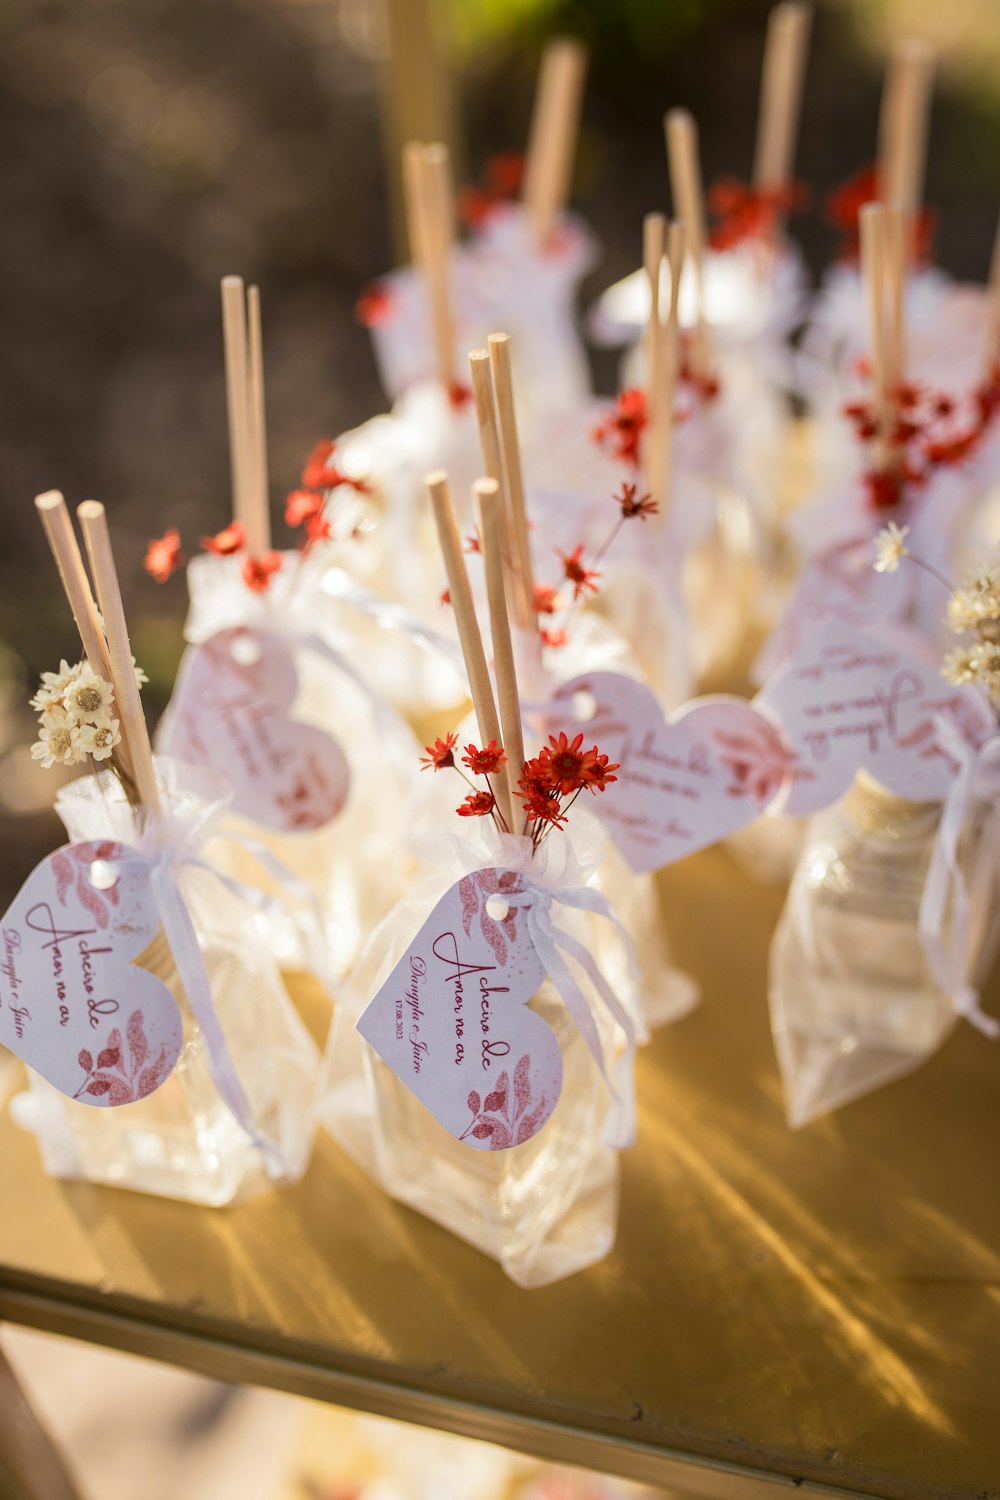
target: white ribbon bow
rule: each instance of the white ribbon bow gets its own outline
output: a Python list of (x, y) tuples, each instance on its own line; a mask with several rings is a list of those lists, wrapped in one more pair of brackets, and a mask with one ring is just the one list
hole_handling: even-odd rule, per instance
[[(609, 921), (622, 939), (631, 977), (636, 977), (638, 968), (635, 944), (603, 893), (588, 887), (552, 887), (533, 883), (522, 874), (522, 890), (499, 893), (506, 905), (525, 911), (529, 936), (540, 960), (582, 1036), (617, 1106), (608, 1134), (608, 1144), (618, 1148), (629, 1146), (634, 1138), (636, 1110), (634, 1072), (636, 1033), (632, 1018), (611, 989), (587, 948), (578, 939), (555, 923), (550, 912), (553, 903), (599, 915)], [(626, 1045), (615, 1066), (616, 1082), (611, 1081), (593, 1010), (593, 1001), (589, 1001), (567, 964), (564, 953), (578, 963), (624, 1035)]]
[[(964, 738), (952, 719), (941, 715), (935, 720), (939, 745), (960, 766), (946, 797), (921, 900), (919, 919), (920, 941), (935, 981), (949, 997), (955, 1012), (992, 1040), (1000, 1036), (1000, 1022), (982, 1010), (978, 992), (968, 979), (968, 943), (971, 909), (968, 887), (958, 859), (958, 846), (973, 792), (982, 779), (994, 777), (989, 795), (1000, 796), (1000, 734), (984, 741), (977, 749)], [(950, 927), (946, 938), (945, 925), (950, 917)]]
[[(133, 852), (149, 872), (153, 894), (181, 984), (205, 1040), (210, 1071), (222, 1099), (256, 1148), (261, 1151), (268, 1176), (279, 1180), (287, 1174), (287, 1164), (280, 1146), (256, 1129), (252, 1109), (242, 1085), (217, 1014), (209, 976), (197, 933), (177, 877), (180, 867), (205, 870), (251, 907), (262, 911), (273, 904), (273, 897), (226, 874), (200, 856), (196, 849), (184, 840), (139, 850)], [(310, 919), (306, 929), (307, 945), (316, 960), (316, 973), (325, 980), (326, 972), (319, 907), (313, 892), (265, 847), (236, 835), (221, 835), (244, 845), (289, 893), (306, 903)]]

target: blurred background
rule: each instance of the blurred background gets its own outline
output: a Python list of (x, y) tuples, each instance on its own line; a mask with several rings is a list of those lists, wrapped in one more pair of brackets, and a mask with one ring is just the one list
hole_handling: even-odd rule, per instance
[[(661, 118), (666, 106), (687, 104), (700, 122), (705, 178), (749, 176), (768, 0), (306, 0), (3, 0), (0, 4), (0, 486), (4, 542), (0, 550), (0, 834), (7, 852), (0, 869), (4, 901), (56, 836), (49, 808), (55, 779), (28, 758), (34, 725), (24, 705), (31, 683), (77, 645), (30, 500), (36, 492), (57, 486), (72, 504), (93, 495), (109, 506), (137, 654), (151, 678), (146, 704), (155, 717), (165, 701), (182, 645), (183, 575), (159, 590), (140, 569), (146, 539), (174, 524), (191, 540), (228, 520), (228, 478), (218, 282), (232, 271), (262, 285), (275, 514), (309, 447), (375, 413), (384, 404), (354, 302), (366, 281), (398, 260), (396, 142), (403, 112), (452, 137), (459, 182), (479, 181), (492, 154), (524, 148), (539, 52), (547, 36), (564, 30), (586, 38), (592, 53), (573, 199), (598, 233), (604, 257), (585, 288), (585, 300), (638, 264), (642, 213), (668, 205)], [(924, 35), (940, 49), (926, 197), (939, 213), (938, 261), (960, 277), (984, 278), (1000, 199), (1000, 7), (992, 0), (818, 0), (797, 169), (812, 188), (812, 210), (793, 225), (817, 278), (835, 251), (836, 236), (822, 215), (826, 192), (873, 159), (884, 47), (895, 36)], [(409, 66), (392, 70), (390, 40), (428, 2), (442, 65), (438, 78)], [(604, 354), (594, 366), (599, 391), (614, 390), (615, 359)]]
[[(417, 129), (450, 136), (460, 182), (477, 182), (494, 153), (524, 148), (540, 47), (555, 32), (580, 34), (592, 50), (573, 200), (599, 236), (604, 258), (584, 289), (585, 301), (638, 264), (642, 214), (668, 205), (661, 118), (667, 106), (688, 105), (699, 121), (705, 177), (749, 177), (768, 0), (440, 0), (433, 12), (442, 76), (409, 76), (391, 64), (391, 30), (409, 25), (419, 0), (0, 0), (0, 840), (0, 897), (6, 904), (35, 862), (60, 839), (50, 802), (57, 781), (28, 756), (35, 725), (26, 703), (39, 673), (79, 648), (30, 500), (54, 486), (73, 504), (93, 495), (109, 507), (138, 659), (151, 677), (146, 703), (154, 718), (167, 699), (182, 646), (183, 574), (160, 589), (141, 571), (146, 539), (176, 525), (190, 541), (228, 521), (229, 487), (218, 281), (232, 271), (262, 286), (274, 516), (313, 442), (351, 427), (383, 407), (367, 335), (353, 317), (358, 292), (399, 258), (395, 148), (406, 110)], [(292, 1500), (449, 1500), (617, 1500), (628, 1488), (464, 1449), (419, 1448), (372, 1421), (303, 1410), (284, 1398), (243, 1392), (13, 1330), (6, 1344), (40, 1406), (102, 1496), (288, 1496)], [(831, 261), (838, 237), (822, 215), (826, 193), (873, 159), (884, 48), (895, 37), (922, 35), (940, 48), (926, 195), (939, 217), (936, 260), (959, 278), (984, 279), (1000, 204), (1000, 4), (987, 0), (817, 0), (797, 172), (812, 188), (812, 210), (792, 224), (816, 280)], [(614, 390), (615, 359), (595, 360), (597, 389)]]

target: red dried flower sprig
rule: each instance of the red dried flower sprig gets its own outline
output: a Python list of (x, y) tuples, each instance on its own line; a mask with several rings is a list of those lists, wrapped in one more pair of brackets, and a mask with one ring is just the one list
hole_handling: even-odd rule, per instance
[[(595, 795), (617, 779), (614, 773), (621, 767), (595, 746), (584, 750), (582, 732), (571, 741), (564, 732), (552, 737), (535, 757), (524, 762), (518, 784), (525, 816), (524, 832), (536, 847), (549, 828), (565, 826), (570, 805), (584, 788)], [(486, 788), (477, 787), (455, 761), (457, 734), (452, 733), (426, 747), (421, 769), (456, 769), (472, 789), (456, 810), (461, 817), (491, 816), (497, 827), (507, 832), (490, 781), (508, 761), (505, 752), (494, 740), (482, 749), (467, 744), (460, 759), (471, 775), (485, 779)]]
[[(860, 254), (859, 212), (864, 205), (878, 200), (877, 170), (875, 166), (867, 166), (839, 186), (826, 198), (825, 218), (841, 235), (838, 258), (849, 261), (858, 261)], [(930, 260), (933, 238), (937, 223), (937, 217), (933, 210), (925, 207), (911, 219), (909, 230), (909, 259), (924, 265)]]
[[(332, 523), (325, 510), (330, 492), (344, 485), (362, 496), (370, 493), (371, 486), (366, 479), (349, 477), (332, 461), (336, 446), (333, 441), (323, 439), (313, 447), (303, 468), (300, 486), (289, 493), (286, 500), (285, 521), (289, 527), (302, 533), (299, 551), (303, 556), (317, 543), (332, 538)], [(144, 566), (157, 583), (165, 583), (183, 562), (179, 531), (170, 528), (163, 536), (148, 542)], [(266, 591), (274, 574), (283, 567), (283, 554), (272, 550), (260, 557), (244, 554), (241, 565), (242, 579), (251, 592), (262, 593)], [(246, 552), (246, 532), (242, 522), (234, 521), (213, 536), (201, 538), (201, 547), (214, 556), (235, 556)]]
[(592, 431), (592, 437), (597, 446), (607, 453), (615, 460), (638, 467), (640, 459), (640, 442), (642, 433), (649, 421), (646, 392), (639, 388), (631, 388), (620, 393), (613, 406)]
[(810, 195), (807, 185), (800, 181), (793, 181), (771, 188), (758, 188), (733, 178), (717, 180), (709, 189), (707, 199), (710, 212), (715, 221), (710, 236), (711, 247), (721, 250), (729, 249), (751, 240), (774, 241), (781, 220), (808, 208)]
[[(580, 600), (600, 591), (601, 574), (595, 565), (603, 559), (625, 522), (637, 518), (642, 521), (658, 513), (658, 505), (648, 493), (639, 495), (639, 485), (623, 481), (619, 490), (612, 497), (620, 512), (609, 534), (594, 556), (590, 565), (584, 559), (584, 544), (579, 544), (567, 554), (557, 549), (556, 556), (560, 559), (563, 573), (562, 582), (571, 587), (570, 617)], [(556, 585), (543, 582), (534, 584), (535, 611), (542, 643), (551, 648), (563, 647), (568, 639), (566, 629), (543, 621), (559, 612), (565, 605), (565, 596)]]
[(515, 200), (520, 193), (524, 172), (524, 156), (515, 152), (506, 152), (492, 157), (487, 163), (482, 186), (467, 186), (458, 193), (458, 212), (462, 221), (471, 228), (481, 227), (489, 218), (499, 204)]
[[(996, 364), (964, 400), (910, 381), (887, 393), (890, 417), (881, 433), (877, 413), (872, 401), (858, 400), (847, 403), (842, 409), (862, 444), (883, 439), (891, 459), (882, 467), (872, 467), (861, 476), (868, 508), (879, 514), (895, 512), (903, 505), (910, 489), (924, 487), (941, 468), (958, 467), (973, 456), (985, 440), (1000, 411), (1000, 364)], [(870, 374), (867, 362), (860, 362), (859, 372), (863, 377)]]

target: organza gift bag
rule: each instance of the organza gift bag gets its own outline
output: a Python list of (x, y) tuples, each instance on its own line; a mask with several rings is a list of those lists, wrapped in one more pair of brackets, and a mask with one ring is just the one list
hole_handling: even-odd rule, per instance
[[(533, 859), (529, 839), (497, 833), (484, 819), (474, 838), (440, 837), (433, 852), (443, 868), (406, 896), (371, 937), (338, 1005), (328, 1058), (321, 1117), (339, 1143), (391, 1195), (441, 1224), (498, 1261), (507, 1275), (524, 1287), (546, 1285), (600, 1260), (613, 1246), (617, 1221), (619, 1149), (630, 1142), (634, 1126), (634, 1047), (640, 1033), (634, 972), (621, 984), (626, 937), (594, 882), (604, 842), (592, 819), (574, 815), (571, 830), (546, 839)], [(470, 1130), (480, 1132), (471, 1145), (447, 1130), (362, 1037), (357, 1024), (446, 891), (473, 876), (484, 893), (493, 871), (501, 909), (493, 917), (493, 895), (478, 908), (480, 923), (528, 922), (548, 974), (527, 1006), (554, 1032), (562, 1059), (562, 1089), (551, 1115), (537, 1133), (530, 1133), (526, 1060), (511, 1057), (485, 1096), (469, 1094)], [(493, 1149), (473, 1149), (489, 1135)]]
[[(290, 871), (300, 886), (314, 891), (321, 910), (325, 950), (319, 961), (342, 973), (355, 960), (363, 937), (392, 906), (408, 876), (398, 808), (415, 773), (415, 741), (404, 723), (369, 683), (363, 650), (347, 631), (344, 610), (323, 586), (327, 568), (319, 549), (304, 558), (290, 553), (264, 594), (251, 593), (243, 582), (238, 558), (202, 556), (189, 564), (190, 609), (185, 631), (190, 646), (157, 738), (161, 749), (187, 761), (217, 769), (235, 783), (233, 805), (220, 822), (220, 832), (239, 834), (238, 842), (221, 841), (210, 849), (212, 858), (229, 873), (280, 895)], [(300, 931), (279, 904), (266, 920), (272, 951), (285, 967), (316, 967), (316, 956), (303, 950)], [(285, 875), (271, 872), (275, 861)]]
[[(1000, 1027), (979, 1010), (976, 988), (995, 956), (998, 933), (998, 839), (1000, 835), (1000, 777), (989, 763), (975, 768), (974, 779), (987, 775), (969, 801), (972, 780), (960, 775), (948, 802), (915, 802), (893, 795), (863, 771), (842, 801), (812, 819), (772, 947), (770, 965), (770, 1000), (773, 1034), (784, 1083), (788, 1122), (795, 1128), (917, 1068), (943, 1043), (961, 1014), (992, 1036)], [(969, 759), (982, 753), (962, 749), (954, 735), (955, 753)]]
[[(122, 994), (102, 1050), (81, 1058), (84, 1090), (109, 1093), (113, 1107), (97, 1108), (66, 1096), (29, 1070), (30, 1091), (11, 1102), (15, 1119), (37, 1136), (46, 1170), (54, 1176), (90, 1181), (208, 1205), (222, 1205), (241, 1195), (299, 1180), (311, 1155), (319, 1052), (287, 995), (268, 942), (259, 891), (241, 889), (208, 862), (205, 851), (225, 814), (226, 794), (221, 782), (193, 769), (159, 761), (162, 812), (140, 824), (114, 775), (84, 777), (61, 790), (56, 806), (72, 841), (118, 842), (153, 864), (153, 887), (164, 925), (136, 963), (164, 981), (180, 1010), (184, 1036), (178, 1062), (163, 1082), (163, 1061), (149, 1049), (140, 1014)], [(96, 889), (111, 894), (121, 873), (113, 864)], [(91, 880), (93, 867), (78, 871), (79, 881)]]

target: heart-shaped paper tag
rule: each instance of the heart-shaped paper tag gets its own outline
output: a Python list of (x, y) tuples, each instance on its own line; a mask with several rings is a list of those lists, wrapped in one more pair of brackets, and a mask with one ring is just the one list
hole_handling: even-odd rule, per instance
[(63, 1094), (91, 1105), (116, 1107), (147, 1096), (164, 1083), (178, 1060), (183, 1042), (181, 1017), (174, 997), (163, 981), (133, 963), (161, 928), (147, 864), (134, 852), (117, 843), (91, 841), (64, 846), (39, 863), (2, 919), (0, 969), (0, 1041)]
[(782, 788), (789, 766), (782, 739), (772, 720), (740, 698), (721, 695), (694, 700), (667, 721), (654, 695), (640, 682), (616, 673), (601, 672), (575, 678), (559, 687), (554, 699), (578, 705), (576, 726), (620, 767), (617, 780), (596, 800), (593, 810), (634, 871), (656, 870), (717, 841), (754, 821)]
[(213, 768), (225, 774), (233, 790), (233, 810), (259, 824), (283, 832), (308, 832), (327, 825), (342, 809), (348, 795), (350, 772), (342, 749), (326, 732), (289, 716), (299, 685), (291, 649), (281, 640), (262, 631), (237, 627), (219, 632), (186, 652), (159, 740), (163, 752), (191, 764)]
[(486, 868), (463, 878), (442, 897), (358, 1021), (358, 1030), (393, 1071), (454, 1137), (479, 1150), (499, 1150), (522, 1144), (542, 1128), (555, 1107), (562, 1085), (562, 1055), (553, 1030), (527, 1006), (546, 974), (528, 934), (523, 912), (503, 900), (523, 888), (516, 872)]
[(865, 769), (895, 795), (916, 801), (943, 799), (958, 768), (938, 743), (935, 717), (950, 716), (969, 743), (978, 745), (994, 728), (987, 706), (975, 689), (949, 686), (915, 640), (912, 651), (898, 631), (861, 630), (831, 619), (815, 629), (786, 664), (778, 670), (754, 700), (780, 721), (793, 761), (792, 775), (774, 810), (792, 816), (806, 816), (833, 803), (848, 790), (858, 770)]

